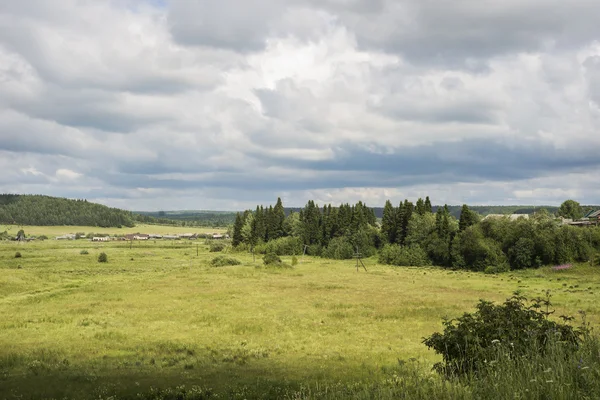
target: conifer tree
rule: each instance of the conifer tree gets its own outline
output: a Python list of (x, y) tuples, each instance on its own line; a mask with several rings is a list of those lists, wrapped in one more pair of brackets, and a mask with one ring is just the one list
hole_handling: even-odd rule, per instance
[(232, 241), (232, 245), (235, 247), (242, 243), (243, 239), (242, 230), (244, 223), (244, 221), (241, 214), (237, 212), (233, 230)]
[(466, 204), (463, 204), (461, 211), (459, 222), (459, 231), (463, 231), (470, 226), (474, 225), (477, 221), (477, 217), (474, 212), (471, 211)]
[(422, 198), (419, 198), (416, 203), (416, 210), (415, 208), (416, 213), (420, 215), (424, 215), (426, 211), (425, 207), (425, 203)]
[(429, 198), (429, 196), (426, 196), (424, 207), (425, 208), (425, 212), (432, 213), (432, 206), (431, 202)]
[(284, 230), (284, 222), (286, 218), (284, 208), (282, 203), (281, 198), (278, 197), (277, 202), (273, 210), (274, 230), (273, 234), (275, 238), (283, 237), (285, 235)]
[(397, 211), (393, 206), (390, 200), (387, 200), (384, 207), (383, 212), (381, 230), (382, 233), (389, 243), (395, 243), (396, 241), (397, 228), (396, 211)]

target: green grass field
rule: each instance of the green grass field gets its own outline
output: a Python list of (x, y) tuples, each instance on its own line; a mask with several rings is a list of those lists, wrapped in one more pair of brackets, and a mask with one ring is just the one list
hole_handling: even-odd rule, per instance
[(0, 231), (7, 231), (16, 235), (19, 230), (23, 229), (27, 235), (38, 236), (45, 235), (52, 239), (57, 236), (68, 234), (75, 234), (79, 232), (89, 233), (90, 232), (102, 234), (121, 235), (133, 233), (160, 234), (197, 233), (222, 233), (226, 232), (226, 228), (199, 227), (183, 227), (175, 226), (155, 225), (139, 224), (134, 227), (112, 228), (107, 228), (83, 226), (40, 226), (0, 225)]
[[(0, 398), (108, 398), (110, 394), (133, 395), (153, 387), (198, 386), (209, 387), (226, 398), (244, 386), (255, 393), (275, 388), (383, 380), (403, 362), (412, 363), (426, 379), (440, 380), (429, 369), (439, 359), (421, 343), (423, 337), (441, 329), (441, 318), (472, 310), (478, 299), (502, 301), (517, 289), (529, 297), (541, 296), (550, 288), (558, 314), (585, 310), (592, 325), (600, 324), (600, 276), (596, 268), (578, 264), (572, 270), (556, 271), (547, 268), (492, 275), (427, 268), (402, 268), (377, 265), (375, 259), (364, 260), (369, 272), (355, 269), (354, 263), (307, 257), (293, 269), (262, 268), (260, 259), (247, 254), (231, 254), (242, 261), (240, 266), (212, 268), (208, 262), (219, 253), (210, 253), (204, 241), (150, 242), (119, 243), (94, 243), (84, 240), (63, 242), (51, 240), (32, 243), (0, 242)], [(100, 228), (58, 227), (26, 229), (26, 234), (56, 234), (83, 231), (101, 232)], [(108, 254), (108, 263), (97, 263), (99, 252)], [(170, 226), (162, 232), (178, 232)], [(130, 231), (145, 231), (140, 226)]]

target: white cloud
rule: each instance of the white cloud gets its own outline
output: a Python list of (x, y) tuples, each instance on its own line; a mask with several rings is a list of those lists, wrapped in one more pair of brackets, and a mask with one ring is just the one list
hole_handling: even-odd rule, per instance
[(169, 2), (165, 7), (146, 2), (117, 1), (27, 0), (0, 5), (0, 187), (0, 191), (85, 197), (128, 208), (235, 208), (270, 202), (281, 195), (288, 205), (300, 206), (310, 198), (337, 203), (361, 200), (380, 206), (387, 199), (430, 195), (434, 202), (463, 203), (558, 203), (566, 196), (594, 202), (598, 193), (590, 183), (600, 164), (594, 149), (600, 145), (600, 35), (594, 18), (600, 6), (583, 0), (572, 2), (510, 1), (485, 7), (459, 1), (450, 8), (434, 1), (350, 0), (254, 0), (247, 2), (201, 0)]

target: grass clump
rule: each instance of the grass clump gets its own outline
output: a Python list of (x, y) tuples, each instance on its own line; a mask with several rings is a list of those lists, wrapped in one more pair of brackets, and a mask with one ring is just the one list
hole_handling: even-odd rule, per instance
[(242, 262), (236, 259), (236, 258), (225, 256), (217, 256), (211, 260), (210, 264), (213, 268), (214, 267), (233, 266), (242, 264), (240, 263)]
[(107, 263), (108, 261), (107, 253), (103, 252), (99, 254), (98, 258), (98, 262), (101, 263)]
[(15, 254), (14, 258), (22, 258), (22, 254), (21, 253), (17, 251)]
[(80, 251), (80, 255), (87, 255), (89, 254), (88, 250), (84, 249)]

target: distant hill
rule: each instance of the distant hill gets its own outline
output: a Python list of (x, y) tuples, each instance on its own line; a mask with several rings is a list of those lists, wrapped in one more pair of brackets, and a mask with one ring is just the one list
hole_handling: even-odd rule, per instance
[[(155, 212), (135, 211), (135, 213), (140, 215), (144, 218), (148, 217), (160, 222), (166, 220), (179, 222), (181, 224), (185, 223), (192, 226), (213, 227), (223, 227), (234, 224), (236, 212), (226, 211), (194, 210), (182, 210), (180, 211), (161, 211)], [(145, 221), (138, 217), (136, 219), (143, 221)]]
[(26, 195), (0, 194), (0, 223), (7, 224), (50, 226), (66, 225), (81, 226), (116, 227), (135, 227), (135, 216), (130, 212), (82, 200), (75, 200), (39, 195)]

